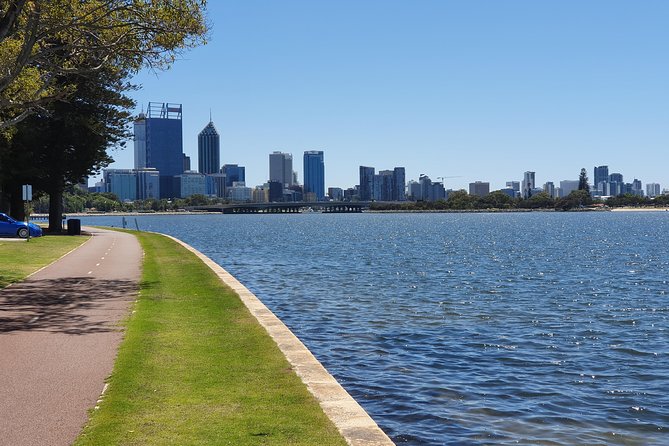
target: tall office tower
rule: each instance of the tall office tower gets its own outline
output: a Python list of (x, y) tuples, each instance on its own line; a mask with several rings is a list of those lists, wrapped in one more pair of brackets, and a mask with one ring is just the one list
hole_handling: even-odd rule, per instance
[(245, 182), (245, 167), (234, 164), (226, 164), (222, 166), (221, 171), (225, 176), (225, 187), (232, 187), (234, 182)]
[(179, 175), (184, 171), (183, 166), (184, 160), (182, 134), (182, 104), (156, 103), (151, 102), (148, 107), (146, 114), (142, 113), (134, 123), (134, 129), (135, 169), (154, 168), (158, 170), (160, 177), (160, 190), (161, 198), (170, 198), (176, 196), (174, 188), (174, 176)]
[(360, 166), (359, 169), (360, 182), (359, 187), (359, 199), (362, 201), (368, 201), (372, 200), (374, 193), (374, 182), (375, 168), (373, 167)]
[(488, 195), (490, 192), (490, 186), (489, 182), (477, 181), (473, 183), (469, 183), (469, 195), (473, 195), (481, 197)]
[(287, 188), (293, 184), (293, 171), (292, 154), (275, 151), (269, 155), (269, 181), (275, 181), (280, 183)]
[(212, 121), (210, 121), (204, 129), (198, 134), (198, 172), (205, 174), (211, 174), (218, 173), (221, 166), (220, 163), (220, 137)]
[(373, 196), (374, 200), (379, 201), (393, 201), (394, 183), (394, 171), (388, 170), (383, 170), (374, 176), (374, 189)]
[(305, 151), (303, 159), (304, 190), (304, 194), (314, 194), (317, 201), (322, 201), (325, 196), (325, 179), (324, 156), (323, 151)]
[(406, 201), (406, 192), (405, 167), (395, 167), (393, 171), (393, 190), (391, 200), (396, 201)]
[(600, 183), (609, 181), (609, 173), (608, 166), (599, 166), (594, 168), (594, 188), (600, 190)]
[(535, 189), (535, 172), (527, 171), (524, 174), (524, 178), (522, 182), (522, 198), (526, 199), (531, 197), (533, 193), (533, 189)]

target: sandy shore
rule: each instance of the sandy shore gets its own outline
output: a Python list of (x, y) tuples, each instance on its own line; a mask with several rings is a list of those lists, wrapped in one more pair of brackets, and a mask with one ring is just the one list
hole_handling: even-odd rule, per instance
[(611, 211), (616, 212), (665, 212), (669, 211), (669, 208), (665, 207), (652, 208), (650, 207), (622, 207), (618, 208), (612, 208)]

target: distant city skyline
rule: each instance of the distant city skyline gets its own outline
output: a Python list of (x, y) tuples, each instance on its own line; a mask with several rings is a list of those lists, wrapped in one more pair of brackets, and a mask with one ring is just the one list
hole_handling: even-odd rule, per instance
[[(604, 164), (628, 177), (669, 186), (668, 149), (669, 58), (664, 57), (664, 43), (669, 41), (669, 2), (650, 0), (641, 3), (621, 0), (563, 1), (447, 2), (356, 1), (299, 1), (271, 2), (252, 0), (245, 2), (210, 2), (211, 44), (190, 52), (169, 71), (156, 74), (142, 73), (135, 79), (145, 87), (133, 94), (137, 101), (137, 113), (152, 100), (183, 102), (184, 151), (197, 166), (197, 135), (212, 116), (220, 135), (221, 163), (245, 165), (249, 186), (267, 182), (267, 154), (278, 150), (296, 155), (294, 170), (302, 173), (301, 154), (307, 150), (324, 150), (327, 155), (326, 188), (358, 184), (358, 166), (405, 166), (407, 181), (425, 174), (434, 179), (447, 176), (445, 187), (466, 190), (472, 181), (489, 181), (491, 190), (503, 188), (507, 181), (522, 181), (524, 171), (536, 171), (536, 185), (577, 179), (582, 166), (592, 178), (592, 167)], [(112, 168), (132, 167), (132, 150), (111, 151), (118, 161)]]

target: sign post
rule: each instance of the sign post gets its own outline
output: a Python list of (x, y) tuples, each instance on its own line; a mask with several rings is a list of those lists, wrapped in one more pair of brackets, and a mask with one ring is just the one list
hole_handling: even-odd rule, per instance
[(29, 202), (32, 201), (32, 185), (27, 184), (22, 186), (23, 197), (27, 228), (28, 232), (27, 241), (30, 242), (30, 228), (29, 224), (30, 224), (29, 220), (30, 216), (30, 206)]

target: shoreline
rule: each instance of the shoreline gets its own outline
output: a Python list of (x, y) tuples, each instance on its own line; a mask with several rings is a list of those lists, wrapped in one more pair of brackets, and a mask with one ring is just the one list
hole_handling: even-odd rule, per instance
[[(574, 209), (566, 211), (559, 211), (553, 208), (543, 209), (497, 209), (493, 208), (489, 209), (409, 209), (365, 210), (361, 213), (379, 214), (392, 213), (396, 213), (400, 214), (405, 213), (465, 213), (533, 213), (537, 212), (544, 213), (565, 212), (569, 213), (578, 212), (665, 212), (669, 211), (669, 207), (616, 207), (612, 208), (596, 208)], [(64, 219), (88, 217), (114, 217), (161, 216), (228, 215), (221, 212), (201, 211), (167, 211), (163, 212), (118, 212), (84, 213), (68, 213), (64, 214)], [(30, 219), (41, 220), (48, 220), (48, 214), (32, 214)], [(270, 213), (267, 215), (289, 215), (284, 213), (275, 214)], [(247, 215), (264, 215), (264, 213), (256, 213)], [(323, 212), (303, 212), (309, 214)]]
[(326, 415), (336, 427), (349, 445), (354, 446), (394, 446), (395, 444), (362, 407), (325, 368), (285, 324), (250, 291), (233, 276), (222, 267), (196, 249), (179, 239), (166, 234), (156, 233), (173, 240), (194, 254), (203, 263), (214, 272), (220, 280), (234, 291), (251, 314), (265, 330), (291, 365), (294, 371), (317, 401)]

